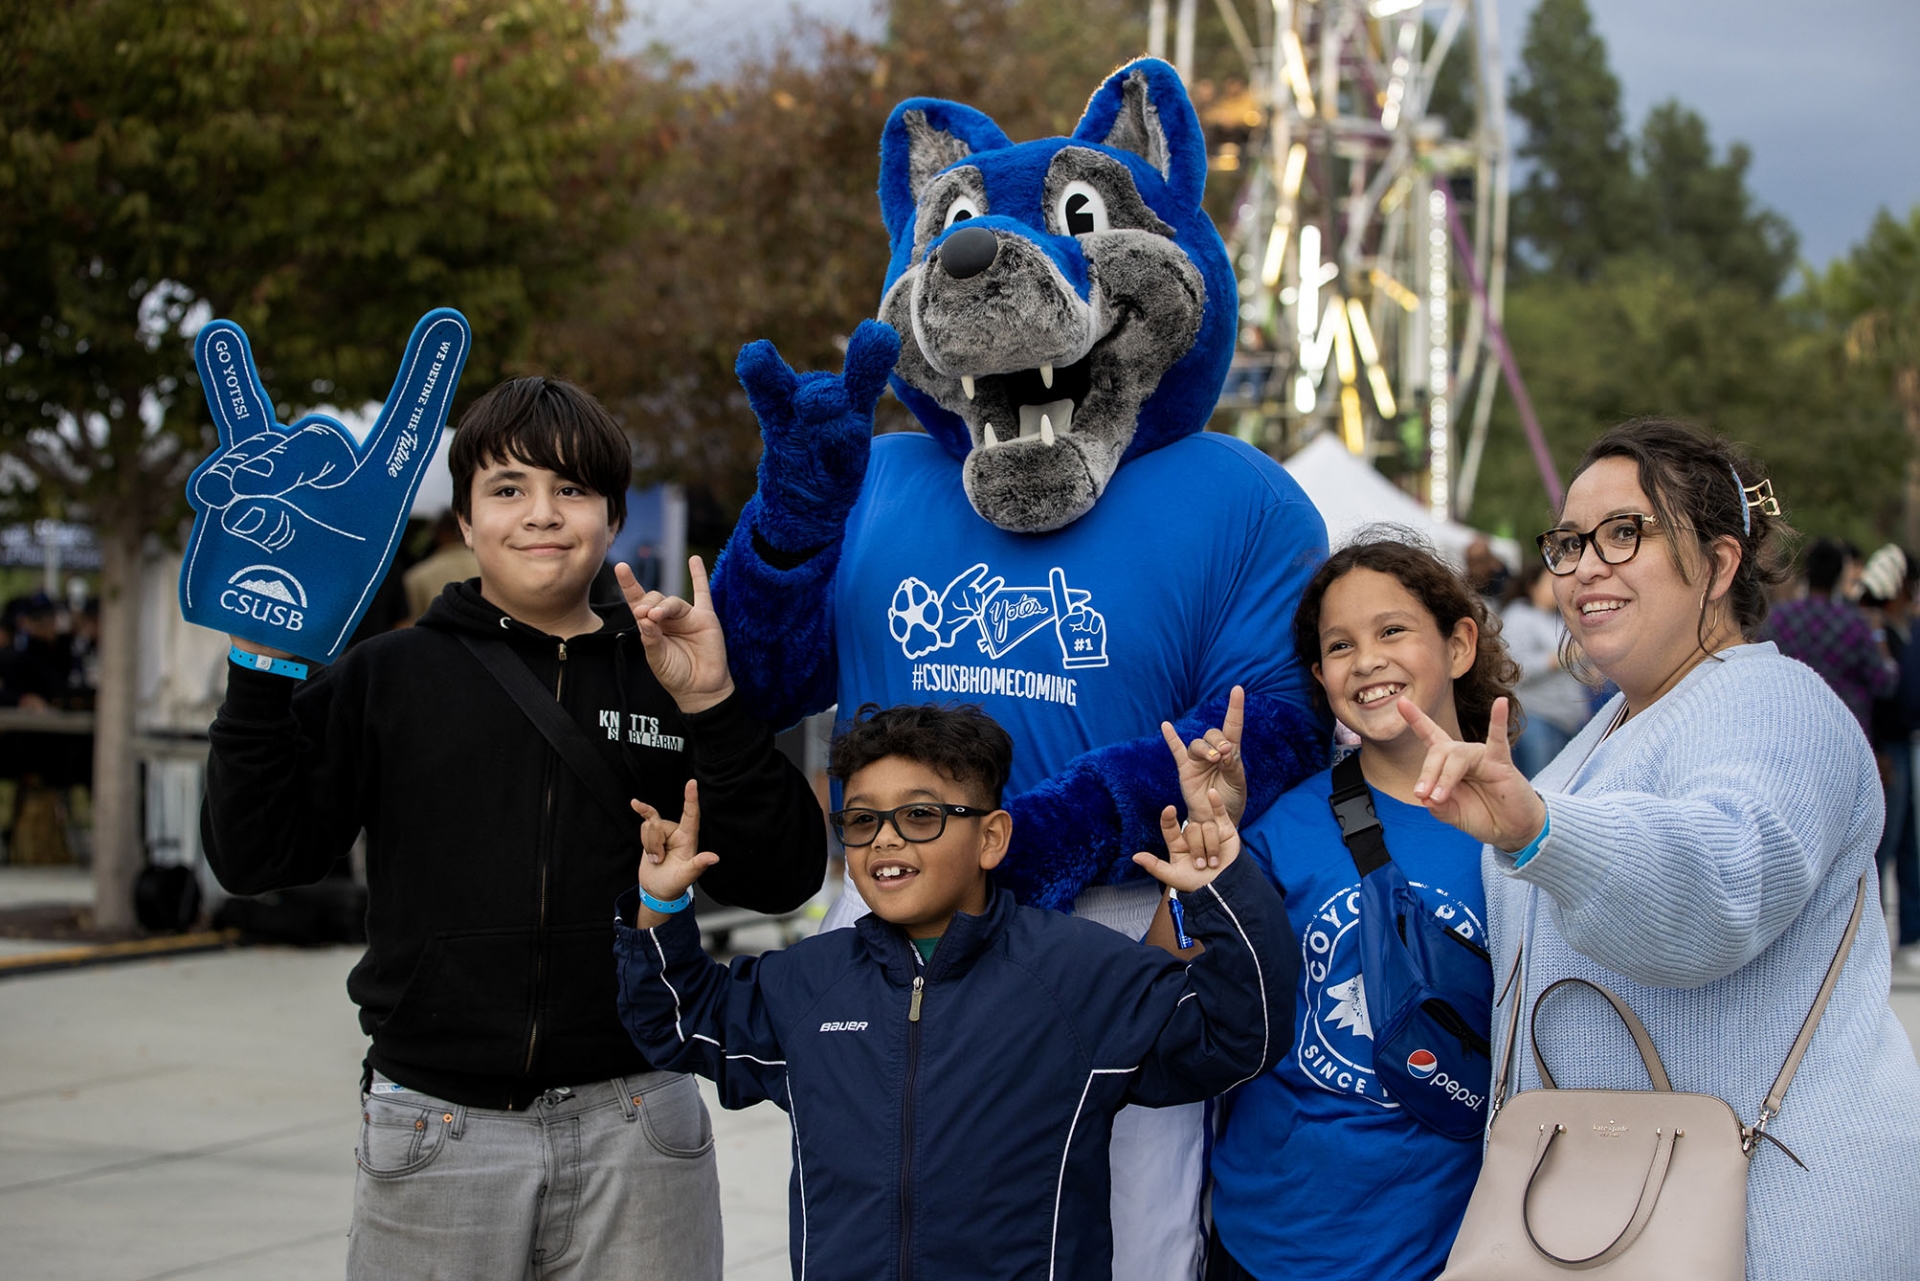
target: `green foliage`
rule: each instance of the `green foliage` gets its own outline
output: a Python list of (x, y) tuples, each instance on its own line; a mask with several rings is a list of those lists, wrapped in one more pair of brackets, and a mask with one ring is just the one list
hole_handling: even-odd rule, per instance
[[(1702, 287), (1689, 275), (1648, 257), (1616, 259), (1590, 283), (1539, 276), (1508, 290), (1507, 327), (1561, 477), (1569, 478), (1588, 444), (1608, 427), (1642, 414), (1684, 418), (1740, 441), (1768, 465), (1789, 518), (1805, 531), (1842, 535), (1866, 546), (1883, 540), (1897, 524), (1901, 506), (1900, 464), (1907, 449), (1898, 417), (1885, 402), (1872, 396), (1815, 318), (1781, 304), (1758, 304), (1751, 289), (1733, 282)], [(1483, 527), (1505, 523), (1526, 536), (1554, 520), (1511, 404), (1503, 399), (1495, 409), (1473, 517)]]
[[(1542, 0), (1532, 16), (1512, 101), (1527, 136), (1518, 153), (1533, 166), (1513, 208), (1520, 268), (1506, 299), (1506, 327), (1563, 481), (1599, 432), (1632, 416), (1657, 415), (1689, 419), (1746, 444), (1770, 468), (1789, 516), (1804, 532), (1840, 535), (1869, 546), (1898, 531), (1905, 499), (1900, 475), (1912, 448), (1896, 405), (1859, 353), (1871, 334), (1893, 335), (1900, 327), (1858, 317), (1896, 315), (1901, 278), (1913, 282), (1914, 258), (1876, 223), (1876, 251), (1855, 251), (1861, 270), (1839, 269), (1788, 299), (1779, 296), (1795, 262), (1798, 238), (1780, 215), (1757, 206), (1746, 186), (1751, 153), (1739, 143), (1717, 156), (1702, 118), (1675, 100), (1655, 106), (1630, 144), (1615, 80), (1584, 0)], [(1472, 517), (1476, 523), (1528, 533), (1553, 519), (1510, 401), (1496, 402)]]
[(1915, 205), (1903, 222), (1884, 209), (1878, 212), (1866, 238), (1844, 259), (1833, 263), (1824, 277), (1805, 280), (1806, 297), (1843, 327), (1849, 356), (1858, 364), (1883, 376), (1903, 399), (1920, 391), (1902, 391), (1901, 379), (1920, 367), (1920, 205)]
[(1903, 223), (1884, 209), (1878, 213), (1866, 239), (1844, 260), (1833, 264), (1823, 279), (1807, 274), (1800, 302), (1803, 308), (1820, 316), (1837, 335), (1849, 369), (1870, 388), (1870, 395), (1889, 401), (1902, 417), (1907, 437), (1906, 498), (1902, 536), (1907, 547), (1920, 547), (1920, 205), (1916, 205)]
[(1605, 43), (1594, 29), (1585, 0), (1542, 0), (1529, 19), (1521, 56), (1522, 70), (1509, 92), (1510, 112), (1525, 125), (1524, 139), (1514, 150), (1527, 170), (1526, 181), (1513, 197), (1512, 227), (1532, 259), (1550, 272), (1580, 279), (1592, 279), (1608, 258), (1628, 250), (1639, 241), (1641, 229), (1631, 151), (1625, 132), (1620, 86), (1607, 61)]
[(1792, 270), (1797, 256), (1797, 235), (1781, 216), (1769, 210), (1756, 210), (1745, 180), (1752, 153), (1744, 144), (1733, 144), (1724, 160), (1716, 160), (1703, 119), (1671, 99), (1651, 110), (1642, 130), (1639, 152), (1642, 164), (1639, 191), (1645, 214), (1646, 250), (1698, 278), (1743, 285), (1765, 299), (1776, 295)]
[(467, 395), (485, 387), (519, 351), (531, 320), (589, 268), (603, 239), (621, 234), (645, 150), (631, 144), (640, 89), (626, 64), (605, 56), (619, 7), (586, 0), (303, 0), (209, 0), (193, 5), (134, 0), (72, 0), (6, 7), (0, 19), (0, 123), (0, 449), (39, 478), (41, 490), (115, 528), (162, 529), (179, 513), (179, 483), (210, 442), (183, 326), (195, 313), (231, 316), (254, 334), (267, 386), (286, 412), (322, 401), (352, 404), (384, 396), (412, 321), (436, 303), (460, 307), (476, 328)]
[(535, 348), (543, 364), (592, 388), (635, 438), (643, 478), (682, 482), (711, 491), (731, 514), (752, 492), (758, 428), (731, 371), (740, 346), (759, 337), (773, 340), (795, 368), (838, 368), (844, 335), (876, 309), (888, 251), (875, 200), (878, 136), (893, 98), (874, 48), (843, 34), (810, 27), (773, 56), (723, 83), (687, 87), (659, 124), (667, 161), (645, 189), (651, 223), (644, 234), (609, 248), (590, 288), (577, 292), (542, 328)]
[[(644, 478), (677, 481), (712, 493), (730, 521), (753, 489), (759, 430), (731, 371), (741, 345), (769, 338), (796, 369), (839, 369), (846, 335), (878, 309), (889, 249), (876, 198), (879, 136), (894, 103), (909, 96), (949, 97), (985, 110), (1016, 140), (1071, 130), (1094, 87), (1144, 39), (1141, 6), (1109, 0), (1044, 3), (1040, 0), (895, 0), (889, 35), (877, 44), (799, 20), (771, 56), (742, 66), (722, 83), (686, 88), (660, 126), (668, 159), (645, 190), (654, 225), (602, 259), (595, 287), (576, 294), (539, 335), (539, 358), (591, 387), (635, 436)], [(879, 407), (880, 430), (911, 427), (904, 408), (887, 396)]]

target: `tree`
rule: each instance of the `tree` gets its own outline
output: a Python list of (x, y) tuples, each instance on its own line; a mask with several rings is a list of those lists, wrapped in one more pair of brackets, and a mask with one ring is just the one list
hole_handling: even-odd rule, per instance
[(1578, 279), (1592, 279), (1607, 259), (1635, 246), (1642, 231), (1631, 148), (1625, 133), (1620, 86), (1607, 61), (1605, 43), (1595, 30), (1585, 0), (1542, 0), (1529, 18), (1521, 56), (1522, 70), (1511, 86), (1508, 106), (1527, 129), (1516, 154), (1528, 167), (1526, 180), (1513, 199), (1514, 233), (1544, 270)]
[(210, 0), (190, 7), (135, 0), (66, 0), (0, 12), (0, 119), (7, 134), (0, 179), (0, 450), (33, 477), (37, 501), (91, 521), (103, 543), (102, 670), (96, 739), (95, 921), (108, 930), (131, 925), (130, 882), (141, 864), (131, 743), (136, 584), (145, 537), (174, 534), (184, 510), (181, 482), (213, 441), (191, 363), (190, 330), (211, 313), (233, 317), (254, 333), (267, 385), (286, 416), (321, 400), (356, 404), (388, 391), (396, 352), (417, 316), (436, 303), (462, 308), (476, 329), (466, 395), (486, 386), (522, 348), (530, 319), (590, 267), (602, 241), (627, 221), (633, 179), (650, 154), (628, 134), (646, 87), (606, 52), (620, 14), (617, 0), (385, 0)]
[[(1717, 156), (1703, 119), (1675, 100), (1651, 110), (1633, 145), (1625, 133), (1618, 86), (1584, 0), (1542, 0), (1532, 16), (1511, 103), (1527, 128), (1520, 154), (1533, 165), (1516, 202), (1514, 223), (1533, 271), (1521, 271), (1508, 293), (1506, 326), (1560, 471), (1565, 476), (1599, 431), (1633, 416), (1658, 415), (1686, 417), (1751, 445), (1782, 479), (1779, 495), (1803, 526), (1866, 541), (1885, 535), (1900, 499), (1882, 459), (1907, 455), (1896, 425), (1844, 360), (1825, 309), (1814, 302), (1778, 296), (1797, 255), (1797, 237), (1782, 217), (1757, 205), (1746, 185), (1751, 152), (1739, 143)], [(1553, 517), (1534, 478), (1515, 413), (1501, 402), (1491, 425), (1474, 515), (1524, 535), (1544, 527)]]
[(1763, 299), (1776, 296), (1795, 264), (1798, 239), (1788, 222), (1771, 210), (1757, 210), (1745, 184), (1752, 153), (1744, 144), (1733, 143), (1724, 160), (1716, 160), (1704, 120), (1675, 100), (1654, 107), (1643, 126), (1639, 150), (1642, 173), (1639, 187), (1648, 235), (1646, 250), (1700, 278), (1746, 286)]
[(1902, 531), (1906, 547), (1920, 547), (1920, 205), (1915, 205), (1903, 222), (1882, 208), (1862, 243), (1854, 247), (1847, 258), (1832, 265), (1823, 280), (1809, 277), (1806, 290), (1809, 300), (1840, 328), (1849, 364), (1871, 378), (1883, 395), (1888, 393), (1901, 414), (1908, 441)]
[[(674, 109), (657, 123), (666, 159), (642, 195), (650, 220), (642, 236), (611, 248), (598, 267), (598, 284), (540, 330), (539, 356), (596, 391), (635, 437), (642, 476), (710, 494), (719, 539), (754, 489), (759, 430), (732, 373), (740, 346), (770, 338), (795, 368), (838, 369), (846, 336), (878, 307), (890, 250), (876, 200), (879, 137), (894, 103), (909, 96), (953, 97), (989, 113), (1014, 140), (1071, 130), (1093, 89), (1144, 37), (1144, 8), (1117, 0), (972, 0), (894, 0), (887, 35), (878, 43), (800, 19), (770, 56), (746, 62), (721, 82), (694, 87), (656, 51), (648, 60), (655, 76), (678, 87)], [(887, 396), (880, 406), (879, 430), (912, 427), (904, 408)]]
[[(1867, 545), (1885, 539), (1896, 523), (1901, 501), (1899, 472), (1886, 463), (1908, 454), (1898, 419), (1873, 397), (1841, 357), (1838, 343), (1805, 308), (1760, 299), (1739, 282), (1702, 285), (1697, 277), (1651, 257), (1624, 257), (1608, 262), (1591, 283), (1539, 276), (1508, 291), (1507, 328), (1560, 473), (1565, 477), (1600, 431), (1640, 414), (1682, 417), (1744, 443), (1767, 463), (1790, 519), (1803, 530), (1837, 534)], [(1504, 400), (1494, 412), (1474, 514), (1477, 523), (1529, 538), (1556, 518), (1535, 476), (1517, 417)]]

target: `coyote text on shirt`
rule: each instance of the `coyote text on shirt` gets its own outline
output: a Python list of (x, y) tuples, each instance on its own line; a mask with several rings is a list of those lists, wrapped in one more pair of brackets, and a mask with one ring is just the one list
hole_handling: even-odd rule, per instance
[[(1372, 1038), (1359, 963), (1359, 877), (1329, 806), (1331, 771), (1323, 771), (1283, 795), (1245, 832), (1246, 848), (1286, 890), (1286, 907), (1301, 947), (1293, 1047), (1274, 1069), (1242, 1088), (1234, 1098), (1228, 1128), (1213, 1153), (1213, 1216), (1227, 1250), (1252, 1274), (1310, 1281), (1366, 1277), (1373, 1281), (1415, 1281), (1436, 1276), (1445, 1263), (1481, 1163), (1481, 1142), (1449, 1139), (1411, 1119), (1382, 1089), (1373, 1071)], [(1375, 791), (1372, 798), (1390, 854), (1437, 919), (1485, 947), (1480, 843), (1426, 813)]]

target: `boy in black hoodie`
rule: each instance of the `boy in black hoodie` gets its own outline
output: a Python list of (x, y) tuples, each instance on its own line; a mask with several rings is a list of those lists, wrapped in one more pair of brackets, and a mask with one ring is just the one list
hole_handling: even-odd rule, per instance
[[(708, 886), (718, 899), (770, 912), (794, 908), (821, 884), (825, 829), (811, 789), (739, 705), (697, 557), (692, 604), (644, 591), (621, 566), (624, 605), (593, 607), (588, 588), (625, 516), (629, 442), (594, 399), (562, 381), (523, 377), (497, 386), (469, 409), (450, 449), (456, 514), (480, 565), (479, 579), (450, 584), (415, 627), (376, 636), (304, 682), (234, 662), (226, 701), (213, 725), (203, 826), (209, 863), (227, 889), (247, 895), (317, 881), (366, 829), (369, 950), (347, 981), (371, 1044), (366, 1063), (349, 1277), (511, 1278), (621, 1275), (719, 1279), (721, 1236), (710, 1123), (690, 1077), (654, 1070), (625, 1034), (617, 1014), (608, 903), (633, 880), (636, 822), (625, 806), (633, 796), (676, 811), (683, 786), (695, 779), (710, 808), (708, 831), (730, 866)], [(542, 728), (529, 717), (547, 698), (565, 715)]]

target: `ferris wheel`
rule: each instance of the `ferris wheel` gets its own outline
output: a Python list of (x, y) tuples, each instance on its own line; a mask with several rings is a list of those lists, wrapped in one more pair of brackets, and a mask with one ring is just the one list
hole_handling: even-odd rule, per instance
[[(1250, 27), (1239, 0), (1213, 0), (1246, 69), (1245, 89), (1200, 104), (1208, 129), (1214, 182), (1236, 181), (1233, 208), (1222, 227), (1240, 282), (1240, 341), (1223, 402), (1240, 436), (1282, 457), (1323, 431), (1335, 431), (1352, 452), (1388, 464), (1443, 518), (1470, 509), (1501, 359), (1510, 360), (1499, 324), (1505, 280), (1509, 170), (1496, 0), (1252, 0)], [(1190, 81), (1195, 0), (1177, 0), (1174, 63)], [(1164, 52), (1169, 4), (1153, 0), (1149, 16), (1149, 46)], [(1453, 102), (1451, 125), (1440, 97)]]

